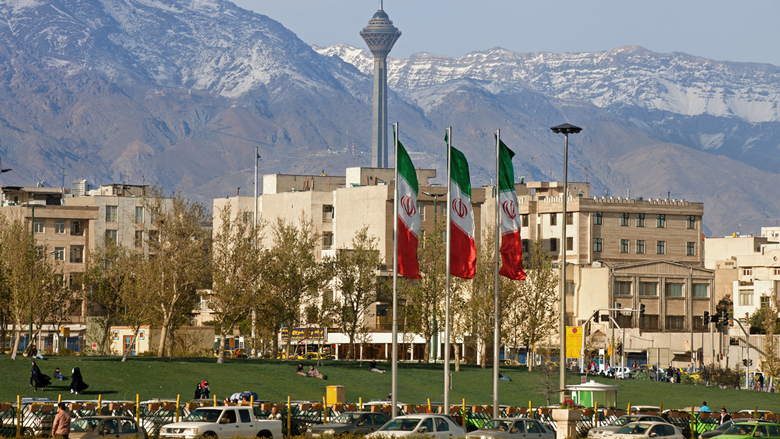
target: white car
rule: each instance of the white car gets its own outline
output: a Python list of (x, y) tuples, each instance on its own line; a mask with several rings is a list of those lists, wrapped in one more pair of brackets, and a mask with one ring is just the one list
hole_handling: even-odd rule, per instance
[(613, 434), (613, 439), (646, 439), (653, 438), (676, 439), (685, 439), (679, 428), (665, 422), (632, 422), (622, 427)]
[(218, 439), (231, 438), (235, 436), (254, 437), (273, 439), (282, 439), (282, 420), (262, 420), (256, 419), (250, 407), (238, 406), (222, 406), (220, 407), (203, 407), (195, 409), (182, 422), (167, 424), (162, 427), (159, 435), (161, 439), (193, 439), (200, 436), (205, 438)]
[(422, 435), (445, 439), (456, 438), (466, 435), (466, 430), (462, 427), (458, 425), (449, 417), (444, 415), (430, 414), (415, 414), (409, 415), (399, 416), (391, 420), (383, 426), (377, 431), (366, 436), (369, 439)]
[(602, 439), (613, 435), (617, 431), (627, 424), (634, 422), (666, 422), (663, 418), (651, 415), (643, 415), (626, 415), (619, 417), (610, 423), (610, 424), (592, 428), (588, 431), (587, 438), (590, 439)]
[(548, 430), (543, 424), (536, 420), (527, 418), (498, 418), (488, 422), (477, 430), (470, 432), (465, 437), (472, 438), (491, 439), (495, 438), (512, 439), (555, 439), (555, 432)]

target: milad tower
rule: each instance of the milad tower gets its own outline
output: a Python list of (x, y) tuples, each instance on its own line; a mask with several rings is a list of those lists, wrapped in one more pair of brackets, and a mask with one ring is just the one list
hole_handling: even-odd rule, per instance
[(372, 161), (371, 166), (383, 168), (388, 167), (388, 138), (387, 115), (387, 66), (386, 57), (401, 34), (400, 30), (393, 26), (392, 22), (383, 10), (383, 2), (379, 0), (379, 9), (373, 16), (369, 23), (360, 33), (374, 57), (373, 117), (372, 122)]

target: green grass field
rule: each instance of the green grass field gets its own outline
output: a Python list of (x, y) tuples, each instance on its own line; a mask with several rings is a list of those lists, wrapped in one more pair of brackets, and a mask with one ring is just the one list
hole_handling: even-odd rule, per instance
[[(345, 385), (347, 400), (357, 402), (360, 397), (366, 402), (375, 399), (385, 399), (390, 391), (391, 379), (388, 363), (380, 363), (379, 367), (388, 369), (386, 374), (368, 372), (367, 363), (327, 361), (319, 370), (330, 377), (327, 381), (295, 375), (296, 362), (276, 360), (226, 360), (225, 364), (216, 364), (215, 359), (175, 358), (171, 360), (146, 357), (131, 358), (123, 364), (118, 357), (52, 357), (37, 361), (43, 373), (52, 376), (56, 366), (68, 377), (73, 367), (80, 366), (85, 382), (91, 386), (83, 395), (73, 396), (68, 391), (69, 381), (54, 381), (52, 386), (43, 391), (34, 392), (29, 386), (30, 360), (20, 357), (14, 361), (5, 355), (0, 355), (0, 401), (8, 402), (15, 401), (17, 395), (24, 397), (46, 397), (56, 400), (59, 393), (66, 399), (97, 399), (99, 394), (106, 400), (134, 400), (137, 393), (143, 399), (181, 397), (183, 401), (192, 399), (197, 381), (208, 380), (213, 394), (221, 399), (235, 392), (250, 390), (256, 392), (262, 400), (282, 401), (289, 396), (294, 400), (322, 400), (328, 385)], [(600, 382), (619, 385), (618, 402), (624, 408), (627, 404), (656, 405), (663, 404), (664, 408), (682, 408), (700, 404), (705, 400), (714, 410), (724, 404), (731, 411), (757, 408), (780, 412), (780, 396), (776, 394), (634, 380), (617, 381), (597, 378)], [(418, 363), (399, 365), (399, 402), (418, 404), (427, 400), (443, 401), (443, 365)], [(514, 381), (500, 381), (500, 403), (514, 406), (543, 405), (545, 401), (541, 388), (546, 376), (540, 372), (529, 373), (524, 367), (502, 367), (502, 373)], [(460, 403), (464, 397), (468, 405), (492, 403), (492, 370), (473, 366), (462, 366), (460, 372), (452, 372), (451, 404)], [(568, 375), (568, 384), (579, 384), (580, 376)], [(552, 375), (553, 387), (557, 387), (558, 373)], [(307, 366), (315, 363), (302, 361)]]

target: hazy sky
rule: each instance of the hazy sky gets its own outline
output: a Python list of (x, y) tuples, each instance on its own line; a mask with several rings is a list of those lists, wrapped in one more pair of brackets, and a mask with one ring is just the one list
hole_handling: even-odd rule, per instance
[[(520, 52), (581, 52), (602, 51), (626, 45), (639, 45), (653, 51), (665, 53), (678, 51), (717, 60), (771, 63), (780, 67), (780, 0), (597, 0), (585, 1), (563, 0), (384, 0), (384, 9), (403, 34), (391, 52), (391, 56), (405, 57), (413, 53), (424, 52), (459, 57), (472, 51), (485, 50), (496, 46)], [(344, 43), (363, 48), (364, 44), (358, 34), (378, 8), (378, 0), (233, 0), (240, 6), (271, 17), (293, 31), (306, 43), (323, 46)]]

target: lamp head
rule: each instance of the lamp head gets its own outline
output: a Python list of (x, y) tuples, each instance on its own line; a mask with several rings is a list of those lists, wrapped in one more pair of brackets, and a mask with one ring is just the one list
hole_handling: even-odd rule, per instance
[(575, 134), (581, 132), (582, 128), (572, 125), (568, 123), (564, 123), (564, 124), (549, 128), (555, 133), (560, 134), (560, 133), (567, 134)]

